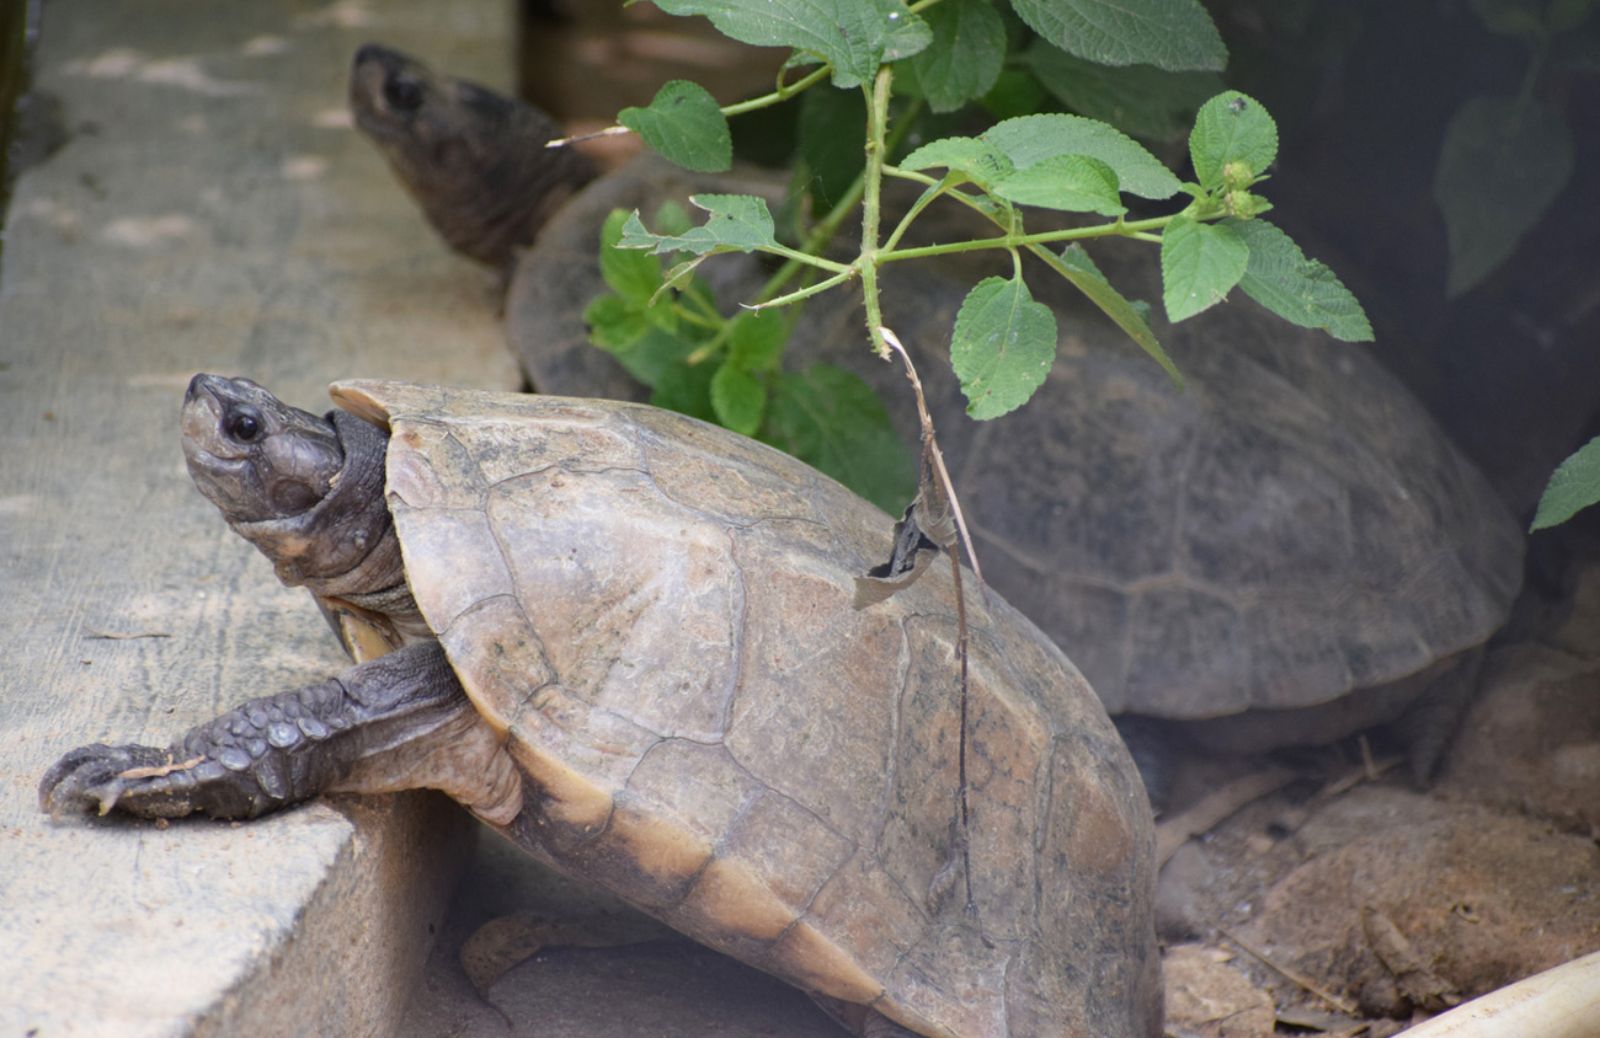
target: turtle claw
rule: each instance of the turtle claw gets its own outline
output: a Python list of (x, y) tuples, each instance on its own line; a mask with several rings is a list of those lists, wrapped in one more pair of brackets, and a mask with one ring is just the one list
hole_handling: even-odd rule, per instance
[(158, 767), (165, 758), (165, 752), (157, 748), (134, 745), (116, 746), (93, 744), (69, 751), (45, 773), (39, 787), (39, 806), (54, 818), (93, 811), (103, 816), (111, 811), (136, 779), (126, 778), (126, 773), (141, 768)]
[(92, 812), (104, 817), (115, 809), (141, 817), (176, 817), (190, 813), (195, 809), (188, 795), (196, 783), (187, 770), (201, 761), (174, 762), (171, 751), (139, 745), (113, 746), (95, 743), (69, 752), (47, 771), (39, 786), (39, 806), (54, 818)]

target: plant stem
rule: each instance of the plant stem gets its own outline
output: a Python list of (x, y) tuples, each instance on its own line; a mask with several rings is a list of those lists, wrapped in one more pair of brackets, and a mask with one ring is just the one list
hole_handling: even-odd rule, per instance
[(735, 116), (781, 103), (825, 78), (832, 72), (832, 64), (824, 64), (791, 84), (784, 85), (780, 82), (779, 86), (770, 93), (738, 103), (722, 107), (720, 110), (725, 117)]
[(880, 68), (868, 97), (866, 163), (862, 176), (865, 183), (860, 251), (856, 264), (861, 278), (868, 333), (875, 351), (880, 358), (888, 359), (889, 348), (880, 331), (883, 322), (877, 284), (882, 181), (885, 164), (885, 145), (888, 104), (892, 83), (892, 65), (886, 64)]
[(1107, 224), (1084, 228), (1076, 228), (1022, 235), (1008, 234), (1000, 237), (884, 251), (876, 254), (877, 261), (884, 263), (901, 260), (987, 249), (1013, 248), (1055, 242), (1114, 236), (1137, 237), (1143, 232), (1158, 230), (1171, 221), (1171, 215), (1138, 221)]

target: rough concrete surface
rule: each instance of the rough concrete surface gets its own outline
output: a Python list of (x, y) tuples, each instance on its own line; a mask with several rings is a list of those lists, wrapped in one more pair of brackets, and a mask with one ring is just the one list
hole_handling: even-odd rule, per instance
[(97, 739), (159, 744), (239, 700), (316, 679), (345, 664), (307, 596), (279, 587), (264, 559), (230, 533), (188, 483), (177, 439), (181, 389), (196, 370), (251, 375), (302, 406), (321, 407), (325, 382), (361, 374), (501, 388), (518, 385), (494, 312), (492, 277), (452, 258), (435, 243), (376, 156), (343, 121), (343, 79), (350, 52), (369, 37), (425, 51), (494, 84), (509, 81), (509, 5), (495, 1), (322, 4), (273, 0), (213, 7), (168, 0), (58, 0), (46, 6), (32, 85), (59, 104), (63, 144), (18, 177), (6, 227), (0, 299), (0, 622), (6, 649), (0, 693), (0, 1035), (390, 1034), (442, 910), (461, 815), (432, 796), (322, 802), (244, 827), (199, 821), (157, 825), (45, 819), (36, 806), (37, 779), (61, 752)]

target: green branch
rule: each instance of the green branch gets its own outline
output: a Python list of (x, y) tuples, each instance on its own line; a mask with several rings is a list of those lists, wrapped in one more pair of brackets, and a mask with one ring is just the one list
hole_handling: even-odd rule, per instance
[[(1120, 221), (1110, 224), (1029, 234), (1008, 234), (1000, 237), (884, 251), (877, 253), (879, 263), (989, 249), (1004, 249), (1102, 237), (1143, 237), (1147, 240), (1160, 241), (1159, 237), (1144, 235), (1143, 232), (1159, 230), (1172, 220), (1172, 215), (1131, 222)], [(994, 215), (981, 209), (992, 221), (1000, 222)]]
[(881, 66), (868, 96), (866, 162), (863, 174), (865, 185), (860, 250), (856, 265), (861, 277), (868, 335), (878, 356), (887, 360), (890, 349), (880, 333), (883, 322), (877, 284), (877, 268), (880, 258), (878, 245), (881, 214), (881, 192), (885, 162), (886, 127), (893, 72), (892, 65)]

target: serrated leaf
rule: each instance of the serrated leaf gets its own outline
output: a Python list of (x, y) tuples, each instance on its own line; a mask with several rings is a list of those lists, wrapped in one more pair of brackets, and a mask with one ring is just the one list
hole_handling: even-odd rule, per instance
[(642, 308), (613, 293), (596, 297), (584, 310), (583, 317), (588, 333), (588, 339), (592, 344), (609, 351), (625, 350), (643, 337), (650, 327)]
[(691, 364), (675, 363), (664, 369), (655, 383), (649, 401), (652, 405), (692, 416), (710, 422), (716, 422), (716, 415), (711, 402), (710, 385), (716, 369), (710, 364)]
[(894, 431), (885, 408), (868, 385), (852, 373), (827, 365), (814, 365), (803, 373), (783, 373), (773, 383), (760, 439), (804, 461), (838, 481), (887, 512), (896, 513), (915, 492), (915, 475), (910, 455)]
[(1015, 203), (1072, 212), (1091, 212), (1107, 216), (1118, 216), (1128, 211), (1120, 202), (1117, 178), (1110, 166), (1100, 160), (1082, 155), (1064, 155), (1046, 159), (1001, 178), (991, 188), (992, 193)]
[(619, 123), (637, 133), (648, 147), (677, 165), (697, 172), (720, 172), (730, 169), (732, 161), (731, 135), (727, 121), (713, 96), (698, 84), (685, 80), (674, 80), (662, 85), (648, 107), (626, 107), (616, 116)]
[(663, 279), (660, 260), (654, 256), (634, 249), (618, 249), (618, 244), (629, 212), (615, 208), (606, 218), (601, 228), (599, 260), (601, 273), (607, 285), (623, 299), (642, 304), (647, 303), (661, 286)]
[(1083, 155), (1105, 162), (1115, 173), (1121, 190), (1150, 199), (1166, 199), (1181, 190), (1181, 182), (1156, 157), (1130, 137), (1101, 121), (1065, 114), (1039, 114), (1005, 120), (984, 132), (979, 138), (994, 146), (1019, 169), (1056, 156)]
[(814, 88), (806, 92), (801, 101), (798, 132), (800, 154), (805, 163), (806, 189), (812, 199), (814, 212), (828, 212), (851, 186), (864, 167), (865, 155), (863, 144), (866, 122), (865, 100), (861, 91)]
[(1252, 98), (1237, 91), (1226, 91), (1210, 99), (1199, 110), (1190, 138), (1191, 157), (1199, 183), (1209, 190), (1223, 184), (1225, 167), (1237, 163), (1246, 168), (1252, 177), (1263, 174), (1276, 156), (1278, 141), (1277, 125), (1265, 108)]
[(1042, 41), (1036, 41), (1025, 53), (1025, 59), (1040, 83), (1063, 104), (1079, 114), (1111, 124), (1127, 134), (1159, 141), (1177, 140), (1187, 132), (1200, 105), (1223, 88), (1221, 77), (1212, 72), (1170, 72), (1147, 64), (1113, 67), (1086, 61)]
[(1537, 224), (1571, 177), (1573, 166), (1572, 132), (1559, 113), (1531, 99), (1481, 95), (1469, 99), (1452, 117), (1446, 129), (1433, 191), (1445, 219), (1449, 252), (1447, 295), (1454, 298), (1479, 283), (1514, 252), (1522, 237)]
[(907, 6), (899, 0), (876, 0), (889, 24), (889, 31), (885, 41), (882, 57), (882, 63), (896, 62), (916, 56), (930, 45), (933, 38), (931, 29), (922, 15), (911, 15)]
[(739, 251), (746, 252), (765, 247), (777, 248), (773, 220), (764, 198), (748, 195), (703, 194), (689, 197), (691, 204), (710, 213), (707, 222), (676, 235), (658, 235), (647, 230), (640, 221), (636, 210), (626, 218), (618, 244), (619, 248), (647, 249), (657, 254), (684, 251), (700, 255), (718, 252)]
[(1181, 373), (1162, 347), (1148, 324), (1149, 305), (1141, 301), (1130, 301), (1111, 285), (1080, 244), (1072, 242), (1052, 265), (1053, 269), (1066, 278), (1120, 327), (1150, 356), (1160, 364), (1177, 385), (1184, 385)]
[(1169, 70), (1223, 70), (1227, 57), (1226, 48), (1208, 13), (1197, 0), (1012, 0), (1012, 7), (1027, 24), (1049, 42), (1086, 60), (1113, 66), (1147, 64)]
[(1167, 309), (1167, 320), (1175, 324), (1223, 301), (1243, 276), (1245, 267), (1250, 261), (1250, 249), (1227, 224), (1199, 223), (1186, 216), (1174, 216), (1161, 235), (1161, 297)]
[(1254, 300), (1290, 322), (1299, 326), (1326, 330), (1331, 336), (1344, 341), (1372, 341), (1372, 327), (1359, 303), (1328, 266), (1308, 258), (1285, 232), (1262, 219), (1239, 221), (1229, 219), (1222, 224), (1231, 228), (1249, 249), (1249, 260), (1238, 286)]
[(766, 389), (762, 381), (736, 364), (724, 363), (717, 370), (710, 383), (710, 399), (718, 423), (729, 429), (752, 437), (759, 428), (766, 403)]
[(977, 420), (989, 419), (1008, 413), (1025, 403), (1045, 380), (1053, 362), (1056, 345), (1056, 320), (1050, 308), (1033, 300), (1024, 281), (990, 276), (977, 284), (967, 295), (956, 317), (951, 346), (952, 366), (968, 399), (967, 414)]
[(1600, 501), (1600, 436), (1592, 440), (1562, 462), (1551, 476), (1543, 493), (1529, 532), (1561, 524), (1579, 511)]
[(776, 309), (741, 313), (733, 321), (729, 336), (729, 362), (749, 372), (756, 372), (775, 369), (781, 356), (788, 337), (789, 324), (784, 315)]
[(968, 137), (949, 137), (930, 142), (914, 150), (898, 164), (901, 168), (915, 170), (942, 167), (958, 173), (986, 188), (1015, 170), (1014, 164), (995, 146), (984, 140)]
[(941, 4), (927, 9), (921, 16), (931, 31), (931, 43), (906, 63), (911, 74), (932, 111), (942, 113), (954, 111), (970, 101), (985, 95), (993, 86), (1002, 68), (1006, 47), (1005, 24), (988, 0), (945, 0)]
[(673, 15), (706, 15), (722, 34), (753, 46), (785, 46), (833, 65), (833, 85), (844, 89), (869, 81), (881, 63), (909, 56), (927, 45), (932, 36), (923, 20), (910, 12), (902, 0), (798, 0), (778, 4), (767, 0), (656, 0), (656, 7)]

